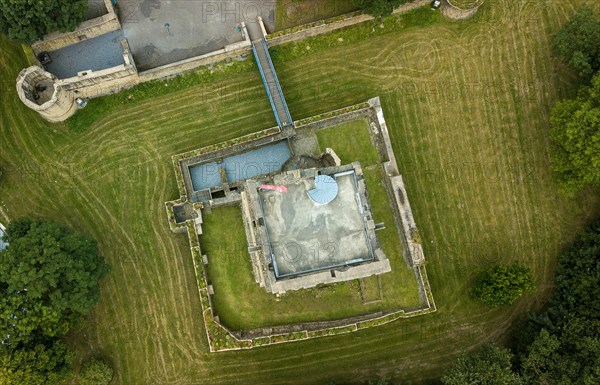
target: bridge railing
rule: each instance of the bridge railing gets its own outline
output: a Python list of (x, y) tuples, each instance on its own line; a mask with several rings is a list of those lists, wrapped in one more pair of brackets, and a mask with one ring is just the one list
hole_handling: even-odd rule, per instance
[(278, 126), (281, 127), (281, 122), (279, 118), (272, 94), (263, 70), (261, 64), (260, 57), (259, 59), (258, 53), (254, 44), (252, 46), (252, 50), (256, 60), (258, 68), (266, 90), (272, 109), (276, 119), (277, 123)]
[(267, 42), (265, 38), (262, 38), (262, 43), (267, 54), (267, 58), (275, 80), (277, 89), (282, 101), (285, 110), (287, 121), (288, 119), (288, 124), (293, 126), (293, 121), (290, 113), (281, 87), (273, 64), (269, 53), (268, 46)]

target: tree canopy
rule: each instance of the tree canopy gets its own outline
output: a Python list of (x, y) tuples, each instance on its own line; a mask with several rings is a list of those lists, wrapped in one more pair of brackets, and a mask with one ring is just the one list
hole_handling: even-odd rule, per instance
[(570, 195), (588, 186), (600, 186), (600, 73), (593, 78), (591, 87), (582, 87), (577, 98), (559, 101), (554, 108), (551, 114), (551, 130), (550, 135), (554, 145), (551, 151), (551, 156), (553, 171), (562, 191)]
[(376, 17), (385, 16), (391, 14), (395, 8), (402, 4), (407, 2), (407, 0), (352, 0), (356, 5), (367, 13), (371, 15)]
[(83, 316), (89, 313), (99, 300), (99, 279), (109, 270), (103, 258), (98, 255), (96, 242), (86, 235), (70, 231), (65, 227), (53, 222), (34, 221), (28, 218), (23, 218), (10, 223), (6, 229), (4, 238), (9, 244), (5, 249), (0, 251), (0, 340), (9, 345), (25, 343), (38, 336), (52, 337), (64, 335), (70, 328), (82, 320)]
[(85, 15), (88, 5), (88, 0), (0, 0), (0, 32), (5, 34), (12, 39), (17, 39), (24, 43), (31, 43), (40, 39), (46, 34), (50, 32), (59, 31), (64, 32), (74, 30), (79, 23), (84, 20)]
[(48, 346), (41, 344), (37, 344), (29, 348), (22, 348), (14, 350), (7, 349), (0, 346), (0, 384), (5, 385), (54, 385), (58, 382), (66, 377), (71, 371), (70, 367), (74, 358), (74, 354), (61, 342), (56, 341)]
[(579, 10), (561, 29), (554, 34), (553, 41), (553, 48), (554, 52), (563, 57), (572, 68), (582, 76), (588, 78), (600, 70), (600, 43), (600, 20), (595, 18), (593, 9), (588, 5), (584, 5)]
[(497, 306), (514, 303), (517, 299), (528, 291), (533, 291), (535, 287), (530, 270), (526, 267), (518, 264), (512, 264), (507, 266), (495, 266), (484, 272), (479, 276), (472, 290), (472, 296), (481, 302), (491, 306)]
[(512, 370), (512, 366), (511, 361), (512, 355), (509, 350), (499, 348), (492, 345), (484, 345), (476, 352), (472, 354), (464, 353), (459, 357), (451, 369), (448, 370), (442, 378), (442, 383), (446, 385), (518, 385), (522, 384), (520, 376)]
[(529, 335), (521, 341), (522, 346), (518, 346), (523, 376), (531, 383), (574, 384), (588, 385), (600, 383), (600, 222), (597, 222), (579, 236), (572, 246), (560, 256), (555, 279), (556, 293), (545, 312), (532, 315), (528, 328)]
[(79, 376), (78, 381), (79, 385), (107, 385), (111, 382), (113, 375), (113, 370), (107, 363), (102, 360), (96, 359), (94, 358), (85, 364)]

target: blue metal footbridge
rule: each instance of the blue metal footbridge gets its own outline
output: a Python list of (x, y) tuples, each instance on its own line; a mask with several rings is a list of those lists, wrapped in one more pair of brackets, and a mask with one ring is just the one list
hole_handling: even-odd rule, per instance
[(293, 129), (294, 124), (291, 116), (281, 87), (270, 56), (266, 39), (264, 38), (254, 41), (252, 45), (252, 48), (263, 82), (266, 91), (274, 114), (278, 125), (282, 131)]

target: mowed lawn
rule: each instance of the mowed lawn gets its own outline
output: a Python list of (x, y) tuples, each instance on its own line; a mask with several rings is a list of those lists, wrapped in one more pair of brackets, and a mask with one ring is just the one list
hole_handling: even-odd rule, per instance
[[(542, 306), (550, 291), (557, 255), (581, 228), (598, 216), (600, 203), (589, 192), (571, 199), (560, 196), (552, 182), (548, 162), (548, 114), (556, 99), (570, 94), (573, 77), (551, 55), (548, 36), (573, 13), (580, 2), (486, 2), (478, 16), (467, 22), (443, 21), (427, 27), (408, 27), (350, 45), (343, 44), (278, 65), (278, 73), (293, 116), (297, 119), (381, 96), (394, 147), (423, 239), (429, 276), (438, 312), (347, 335), (228, 353), (209, 354), (202, 322), (187, 237), (170, 233), (163, 203), (178, 196), (169, 156), (274, 125), (258, 72), (247, 72), (138, 103), (125, 104), (81, 133), (70, 132), (63, 125), (49, 125), (17, 100), (14, 80), (26, 61), (19, 45), (0, 38), (1, 101), (0, 106), (0, 198), (2, 222), (25, 214), (58, 220), (98, 238), (101, 250), (113, 268), (102, 283), (102, 300), (82, 330), (68, 337), (71, 344), (84, 356), (98, 353), (107, 356), (115, 368), (115, 385), (270, 384), (362, 383), (381, 376), (408, 384), (436, 378), (463, 349), (471, 349), (484, 342), (506, 342), (514, 323)], [(539, 290), (510, 307), (493, 310), (472, 303), (467, 294), (471, 280), (480, 268), (518, 260), (533, 268)]]
[(381, 163), (378, 155), (377, 150), (372, 141), (369, 124), (366, 119), (358, 119), (325, 129), (319, 130), (316, 134), (322, 152), (328, 147), (333, 149), (339, 157), (342, 164), (348, 164), (358, 160), (364, 169), (368, 167)]

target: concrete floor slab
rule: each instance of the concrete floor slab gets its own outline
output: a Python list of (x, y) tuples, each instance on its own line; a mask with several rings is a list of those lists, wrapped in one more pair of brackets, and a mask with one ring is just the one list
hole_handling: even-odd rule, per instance
[(357, 199), (354, 175), (346, 175), (337, 178), (339, 189), (338, 196), (328, 205), (318, 205), (309, 198), (307, 191), (315, 188), (313, 179), (302, 179), (287, 185), (288, 193), (261, 191), (260, 196), (264, 212), (264, 218), (278, 271), (278, 276), (285, 276), (343, 265), (372, 259), (367, 242), (364, 223)]
[(219, 0), (215, 1), (197, 0), (119, 0), (120, 17), (124, 34), (128, 39), (136, 65), (141, 71), (221, 49), (226, 45), (242, 41), (242, 34), (236, 29), (241, 22), (253, 22), (260, 15), (269, 29), (273, 30), (275, 1), (240, 0), (234, 1)]

